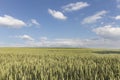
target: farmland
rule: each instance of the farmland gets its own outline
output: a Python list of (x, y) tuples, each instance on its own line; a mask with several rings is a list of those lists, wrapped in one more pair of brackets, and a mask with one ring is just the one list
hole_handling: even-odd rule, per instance
[(118, 50), (113, 50), (97, 49), (71, 48), (0, 48), (0, 80), (120, 80), (120, 51)]

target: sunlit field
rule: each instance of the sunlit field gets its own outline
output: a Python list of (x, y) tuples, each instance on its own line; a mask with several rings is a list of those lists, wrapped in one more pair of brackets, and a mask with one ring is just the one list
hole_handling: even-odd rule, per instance
[(75, 48), (0, 48), (0, 80), (120, 80), (120, 51), (118, 50), (93, 49)]

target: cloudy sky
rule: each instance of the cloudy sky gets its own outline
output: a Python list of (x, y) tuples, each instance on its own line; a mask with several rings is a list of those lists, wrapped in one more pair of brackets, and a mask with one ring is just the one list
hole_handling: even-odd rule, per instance
[(55, 47), (81, 47), (100, 48), (120, 48), (120, 0), (58, 0), (11, 0), (0, 0), (0, 46), (3, 47)]

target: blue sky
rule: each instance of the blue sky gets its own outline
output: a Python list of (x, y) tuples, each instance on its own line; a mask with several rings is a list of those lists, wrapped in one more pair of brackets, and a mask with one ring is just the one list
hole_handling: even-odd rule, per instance
[(120, 42), (120, 0), (68, 0), (33, 0), (11, 0), (13, 1), (7, 0), (0, 0), (0, 46), (3, 47), (32, 47), (88, 47), (93, 48), (91, 47), (98, 48), (119, 48), (120, 46), (118, 45)]

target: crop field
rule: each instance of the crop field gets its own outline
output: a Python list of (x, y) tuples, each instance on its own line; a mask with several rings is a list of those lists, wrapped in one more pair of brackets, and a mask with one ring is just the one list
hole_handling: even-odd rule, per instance
[(75, 48), (0, 48), (0, 80), (120, 80), (120, 50), (113, 50), (97, 49), (93, 49)]

